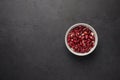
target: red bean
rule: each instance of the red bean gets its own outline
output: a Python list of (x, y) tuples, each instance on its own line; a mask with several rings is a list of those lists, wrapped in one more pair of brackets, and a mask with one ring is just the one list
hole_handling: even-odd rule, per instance
[(85, 26), (81, 25), (77, 26), (71, 30), (68, 34), (67, 38), (67, 42), (70, 48), (72, 48), (75, 52), (86, 53), (84, 52), (89, 52), (92, 47), (94, 47), (94, 45), (95, 39), (94, 34), (90, 29)]

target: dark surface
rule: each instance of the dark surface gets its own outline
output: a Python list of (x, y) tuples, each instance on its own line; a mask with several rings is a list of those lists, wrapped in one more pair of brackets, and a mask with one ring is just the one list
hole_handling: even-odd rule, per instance
[[(0, 0), (0, 80), (120, 80), (120, 52), (119, 54), (120, 46), (120, 4), (119, 0)], [(96, 30), (98, 34), (99, 40), (98, 45), (96, 49), (92, 54), (85, 57), (79, 57), (75, 56), (68, 51), (64, 43), (64, 36), (67, 29), (72, 25), (79, 22), (84, 22), (89, 24), (93, 26)]]

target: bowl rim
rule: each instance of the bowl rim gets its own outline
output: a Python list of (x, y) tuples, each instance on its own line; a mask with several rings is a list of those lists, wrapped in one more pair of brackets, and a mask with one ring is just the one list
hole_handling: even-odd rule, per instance
[[(68, 28), (67, 32), (66, 30), (65, 39), (65, 44), (68, 50), (75, 55), (80, 56), (85, 56), (93, 52), (95, 49), (98, 43), (98, 37), (97, 33), (94, 28), (90, 25), (86, 23), (77, 23)], [(67, 36), (70, 30), (78, 26), (79, 25), (83, 25), (90, 29), (95, 35), (95, 44), (93, 48), (90, 48), (92, 49), (88, 52), (84, 53), (79, 53), (72, 50), (69, 46), (67, 42)]]

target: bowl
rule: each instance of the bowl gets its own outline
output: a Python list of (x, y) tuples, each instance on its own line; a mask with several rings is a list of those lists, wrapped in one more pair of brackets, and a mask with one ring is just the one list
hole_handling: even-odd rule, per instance
[[(98, 37), (97, 33), (93, 27), (88, 24), (84, 23), (78, 23), (73, 25), (66, 31), (65, 38), (65, 44), (68, 50), (75, 55), (80, 56), (85, 56), (93, 52), (95, 49), (98, 43)], [(68, 44), (67, 39), (67, 37), (70, 31), (76, 27), (78, 27), (79, 26), (84, 26), (89, 29), (89, 30), (93, 32), (94, 36), (94, 46), (87, 52), (81, 53), (83, 52), (77, 52), (72, 49)]]

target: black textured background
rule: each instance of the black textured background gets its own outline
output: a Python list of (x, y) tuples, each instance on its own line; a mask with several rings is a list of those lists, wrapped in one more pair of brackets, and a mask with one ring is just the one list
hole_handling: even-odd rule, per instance
[[(120, 52), (119, 54), (120, 46), (120, 0), (0, 0), (0, 80), (120, 80)], [(98, 34), (99, 40), (98, 45), (96, 49), (92, 54), (85, 57), (79, 57), (75, 56), (68, 51), (64, 43), (64, 36), (67, 29), (72, 25), (79, 22), (87, 23), (93, 26), (96, 30)]]

